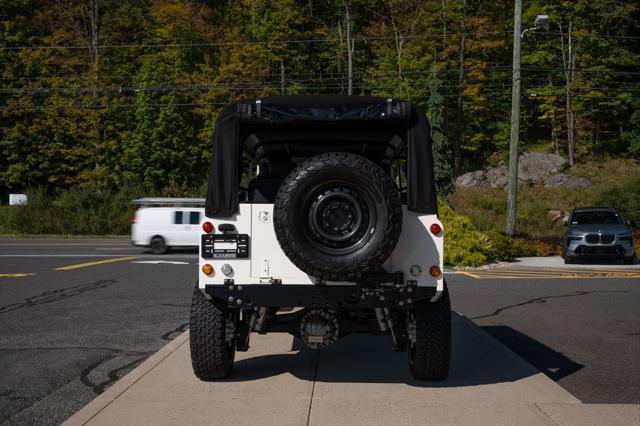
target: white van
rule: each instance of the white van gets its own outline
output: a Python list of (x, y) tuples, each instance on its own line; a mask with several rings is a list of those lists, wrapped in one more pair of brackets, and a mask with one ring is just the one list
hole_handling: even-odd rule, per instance
[(132, 223), (132, 243), (137, 246), (150, 248), (152, 253), (157, 254), (166, 253), (171, 247), (199, 247), (201, 237), (200, 222), (204, 215), (204, 199), (196, 198), (142, 198), (132, 201), (132, 204), (136, 204), (141, 206), (135, 213)]

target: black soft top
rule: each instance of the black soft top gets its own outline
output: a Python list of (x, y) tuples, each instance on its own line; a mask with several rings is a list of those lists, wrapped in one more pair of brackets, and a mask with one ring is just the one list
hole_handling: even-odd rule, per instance
[(214, 137), (213, 156), (209, 173), (208, 190), (206, 201), (206, 216), (213, 218), (228, 218), (239, 211), (239, 187), (242, 174), (242, 155), (259, 160), (284, 151), (293, 159), (301, 159), (327, 151), (345, 151), (358, 153), (368, 157), (386, 159), (407, 158), (407, 203), (409, 210), (426, 214), (437, 214), (437, 203), (434, 183), (430, 132), (427, 120), (421, 108), (404, 101), (374, 97), (346, 96), (288, 96), (236, 101), (226, 106), (220, 113), (217, 119)]

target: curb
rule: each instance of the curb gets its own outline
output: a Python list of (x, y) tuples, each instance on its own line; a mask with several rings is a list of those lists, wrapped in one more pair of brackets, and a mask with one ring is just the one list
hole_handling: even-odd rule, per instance
[(85, 425), (90, 421), (111, 403), (119, 397), (149, 372), (152, 370), (180, 347), (188, 341), (190, 332), (186, 331), (178, 336), (168, 344), (152, 355), (139, 366), (129, 373), (100, 395), (65, 421), (62, 425), (67, 426)]

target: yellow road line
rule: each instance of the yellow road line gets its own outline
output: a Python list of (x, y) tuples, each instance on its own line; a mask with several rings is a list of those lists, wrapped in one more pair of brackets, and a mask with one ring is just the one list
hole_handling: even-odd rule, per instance
[(488, 275), (506, 275), (504, 274), (513, 275), (520, 275), (524, 276), (535, 275), (557, 275), (564, 274), (564, 272), (542, 271), (529, 271), (507, 270), (495, 270), (491, 271), (478, 271), (477, 274)]
[(101, 260), (97, 261), (89, 262), (78, 264), (70, 265), (54, 269), (58, 271), (65, 270), (73, 270), (85, 267), (111, 263), (129, 260), (136, 259), (139, 257), (137, 256), (128, 256), (130, 257), (114, 258)]
[(12, 274), (0, 274), (0, 277), (5, 278), (10, 278), (21, 277), (32, 276), (36, 274), (34, 273), (14, 273)]
[(465, 271), (459, 271), (459, 273), (469, 276), (473, 278), (478, 278), (476, 279), (483, 278), (475, 274)]
[(465, 274), (478, 279), (586, 279), (609, 278), (640, 278), (640, 274), (634, 274), (630, 273), (622, 274), (568, 274), (546, 275), (512, 275), (505, 273), (500, 275), (496, 274), (485, 274), (481, 273), (479, 274)]
[(606, 273), (615, 274), (620, 273), (625, 274), (640, 274), (640, 269), (635, 270), (619, 269), (591, 269), (587, 270), (581, 269), (580, 270), (576, 269), (567, 270), (561, 269), (528, 270), (523, 269), (495, 269), (491, 270), (483, 270), (475, 271), (478, 273), (489, 274), (493, 273), (498, 274), (508, 273), (509, 274), (582, 274), (599, 274)]

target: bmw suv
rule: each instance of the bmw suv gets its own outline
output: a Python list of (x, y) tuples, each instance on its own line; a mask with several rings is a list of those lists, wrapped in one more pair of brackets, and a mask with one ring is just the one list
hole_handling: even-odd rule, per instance
[(575, 208), (566, 224), (567, 228), (564, 243), (563, 251), (565, 264), (574, 263), (577, 259), (596, 258), (622, 259), (624, 264), (634, 264), (634, 249), (633, 234), (629, 225), (615, 208), (590, 207), (588, 208)]

